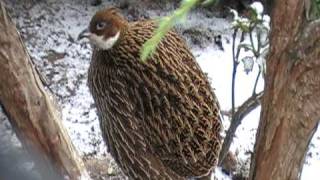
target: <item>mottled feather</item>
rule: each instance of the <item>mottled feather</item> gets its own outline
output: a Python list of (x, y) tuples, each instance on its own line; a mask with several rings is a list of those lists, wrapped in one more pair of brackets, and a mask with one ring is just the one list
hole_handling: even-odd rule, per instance
[(88, 77), (88, 84), (96, 104), (103, 136), (109, 151), (123, 171), (129, 178), (142, 180), (147, 179), (184, 179), (188, 177), (198, 177), (210, 173), (217, 163), (221, 140), (220, 136), (221, 124), (218, 102), (205, 75), (201, 70), (183, 39), (175, 31), (170, 31), (161, 41), (152, 57), (146, 62), (140, 61), (140, 53), (142, 46), (152, 35), (156, 27), (154, 21), (124, 22), (119, 40), (110, 50), (104, 50), (94, 49)]

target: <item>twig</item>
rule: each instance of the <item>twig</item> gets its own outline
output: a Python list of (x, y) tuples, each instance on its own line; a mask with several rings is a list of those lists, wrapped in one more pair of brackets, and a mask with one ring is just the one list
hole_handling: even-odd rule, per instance
[(256, 89), (261, 73), (261, 69), (259, 66), (259, 71), (257, 76), (255, 82), (252, 95), (253, 97), (256, 93)]
[[(237, 48), (237, 52), (235, 52), (236, 46), (235, 48), (236, 37), (238, 32), (238, 28), (237, 27), (234, 31), (232, 38), (233, 38), (232, 50), (233, 58), (233, 64), (232, 81), (232, 96), (231, 94), (232, 100), (232, 107), (231, 111), (232, 117), (234, 116), (235, 108), (235, 82), (236, 78), (237, 68), (239, 64), (238, 58), (239, 58), (241, 48)], [(240, 39), (240, 43), (243, 42), (244, 38), (244, 32), (242, 32), (241, 35)]]
[[(245, 34), (246, 33), (242, 31), (240, 39), (240, 43), (244, 41)], [(241, 48), (238, 47), (236, 55), (236, 59), (240, 58), (239, 57), (240, 52)]]
[[(239, 58), (241, 48), (237, 47), (237, 52), (235, 52), (236, 46), (235, 48), (236, 41), (236, 37), (238, 32), (238, 28), (235, 28), (234, 31), (232, 38), (233, 38), (232, 48), (233, 62), (232, 83), (232, 102), (231, 115), (230, 115), (230, 111), (225, 113), (227, 115), (231, 116), (231, 124), (226, 137), (220, 153), (219, 161), (219, 165), (221, 165), (222, 161), (226, 155), (228, 151), (234, 135), (236, 129), (245, 115), (246, 115), (254, 109), (258, 104), (256, 103), (252, 104), (255, 106), (251, 107), (250, 103), (254, 96), (253, 96), (240, 106), (236, 113), (235, 110), (235, 82), (236, 78), (237, 68), (239, 64), (238, 58)], [(240, 43), (244, 41), (244, 38), (245, 32), (241, 31)]]
[[(249, 34), (249, 36), (252, 49), (252, 51), (255, 57), (257, 58), (259, 55), (259, 51), (256, 50), (253, 39), (253, 33), (252, 35), (253, 31), (254, 27), (255, 29), (255, 25), (250, 29)], [(259, 42), (258, 43), (259, 45)]]
[(237, 67), (239, 63), (235, 54), (235, 43), (238, 30), (238, 28), (237, 28), (233, 30), (235, 31), (234, 32), (232, 37), (233, 39), (232, 49), (233, 59), (233, 63), (232, 80), (232, 87), (231, 92), (232, 90), (231, 94), (232, 100), (232, 117), (234, 117), (235, 111), (235, 80), (237, 71)]
[(241, 124), (243, 118), (253, 110), (260, 104), (263, 95), (263, 91), (259, 93), (252, 96), (248, 99), (239, 107), (234, 115), (229, 128), (226, 134), (219, 157), (219, 163), (217, 164), (221, 165), (225, 157), (229, 150), (229, 148), (233, 140), (233, 138), (238, 126)]
[(230, 111), (231, 110), (227, 111), (229, 110), (220, 110), (220, 112), (222, 116), (226, 116), (230, 118), (232, 117), (232, 115)]

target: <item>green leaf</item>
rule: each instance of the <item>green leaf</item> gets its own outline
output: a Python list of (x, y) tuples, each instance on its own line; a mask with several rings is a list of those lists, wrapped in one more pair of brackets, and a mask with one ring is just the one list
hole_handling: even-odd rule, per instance
[(175, 10), (173, 14), (165, 17), (161, 19), (158, 27), (155, 31), (153, 37), (147, 41), (146, 41), (141, 50), (140, 54), (141, 60), (145, 62), (155, 51), (157, 46), (160, 42), (161, 40), (166, 34), (174, 25), (175, 24), (185, 18), (187, 14), (191, 9), (193, 7), (201, 0), (183, 0), (181, 6), (176, 10)]

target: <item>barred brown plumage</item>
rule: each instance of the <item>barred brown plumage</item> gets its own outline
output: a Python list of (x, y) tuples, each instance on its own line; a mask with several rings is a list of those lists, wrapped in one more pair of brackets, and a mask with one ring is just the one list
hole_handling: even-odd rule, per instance
[(220, 119), (218, 102), (205, 75), (202, 71), (182, 38), (173, 31), (169, 31), (159, 44), (155, 52), (147, 62), (142, 62), (139, 55), (144, 42), (150, 39), (157, 25), (151, 20), (129, 22), (121, 16), (117, 9), (109, 8), (97, 12), (91, 21), (89, 30), (82, 32), (79, 37), (88, 37), (94, 46), (88, 77), (88, 84), (96, 105), (103, 137), (111, 154), (126, 175), (131, 179), (151, 179), (155, 180), (162, 179), (184, 179), (192, 177), (200, 177), (208, 175), (216, 165), (221, 143), (220, 132), (222, 124)]

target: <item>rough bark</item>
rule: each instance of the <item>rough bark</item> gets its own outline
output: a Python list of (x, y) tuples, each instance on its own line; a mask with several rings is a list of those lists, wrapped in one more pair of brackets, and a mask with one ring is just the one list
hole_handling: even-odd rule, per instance
[(304, 9), (304, 1), (300, 0), (283, 0), (274, 2), (272, 16), (271, 46), (270, 53), (267, 60), (267, 71), (265, 81), (265, 92), (262, 103), (262, 107), (261, 118), (257, 134), (256, 144), (251, 166), (250, 179), (257, 180), (295, 180), (300, 178), (300, 173), (304, 163), (305, 155), (309, 143), (315, 131), (320, 118), (320, 20), (309, 22), (306, 19)]
[(50, 168), (50, 172), (55, 172), (65, 178), (74, 179), (78, 179), (87, 175), (82, 161), (74, 147), (66, 131), (63, 126), (57, 110), (42, 84), (29, 56), (14, 25), (5, 10), (3, 3), (0, 0), (0, 83), (0, 102), (3, 106), (18, 137), (24, 146), (29, 152), (37, 155), (35, 161), (42, 173), (44, 179), (55, 179), (46, 174)]

